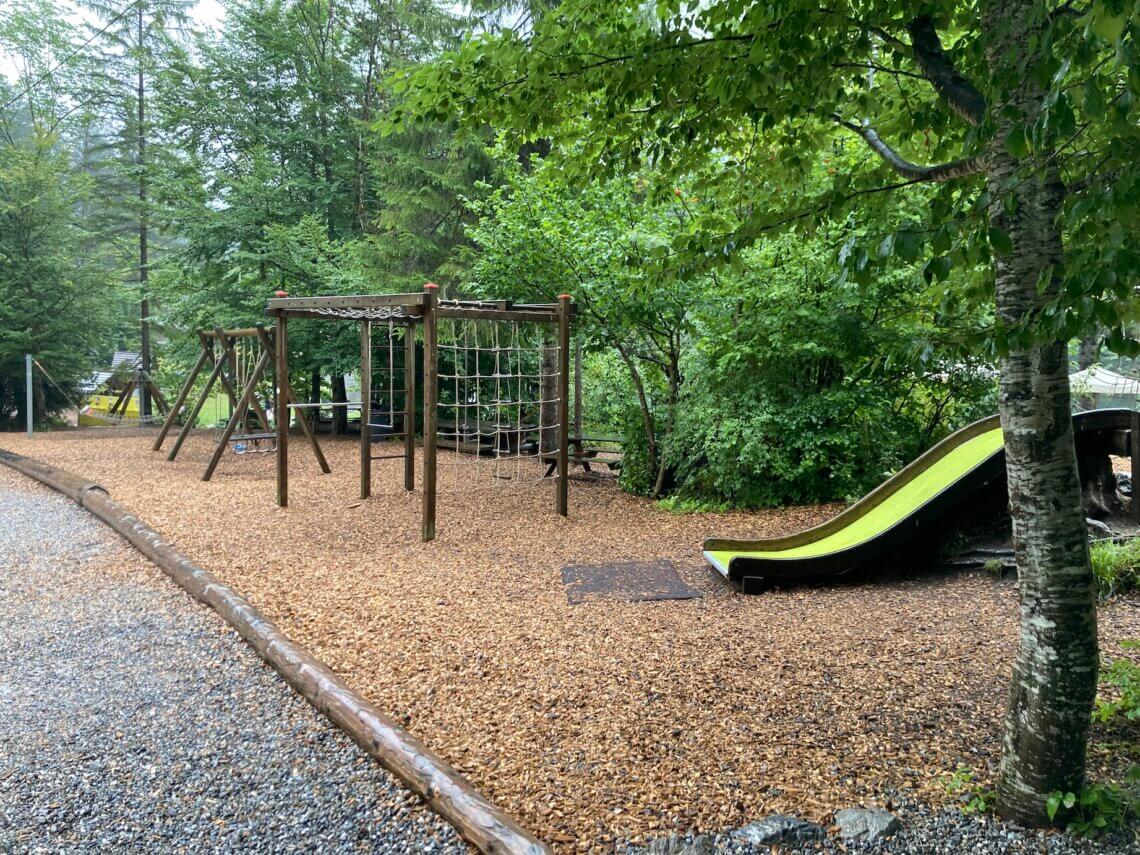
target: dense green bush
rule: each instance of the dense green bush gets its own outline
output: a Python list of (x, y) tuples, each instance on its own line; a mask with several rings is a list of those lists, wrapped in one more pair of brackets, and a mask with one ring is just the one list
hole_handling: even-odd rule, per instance
[(692, 389), (684, 401), (670, 452), (678, 484), (686, 495), (722, 500), (735, 505), (754, 507), (844, 499), (859, 495), (905, 461), (904, 450), (915, 446), (914, 435), (906, 436), (906, 426), (885, 421), (886, 407), (873, 405), (855, 390), (842, 388), (827, 390), (795, 400), (767, 387), (762, 381), (749, 384), (725, 382)]
[(667, 452), (676, 488), (683, 497), (752, 507), (856, 498), (953, 429), (995, 411), (995, 383), (976, 361), (963, 358), (947, 340), (946, 331), (978, 323), (975, 317), (944, 318), (934, 325), (933, 299), (918, 276), (899, 270), (862, 286), (845, 279), (828, 248), (847, 227), (773, 239), (745, 255), (751, 266), (720, 280), (724, 294), (739, 295), (734, 315), (704, 313), (694, 355), (685, 365), (686, 383), (678, 408), (677, 425)]

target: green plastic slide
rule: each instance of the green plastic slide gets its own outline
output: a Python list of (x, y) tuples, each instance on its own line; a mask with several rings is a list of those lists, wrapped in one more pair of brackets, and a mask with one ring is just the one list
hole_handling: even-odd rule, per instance
[[(865, 511), (860, 512), (861, 501), (842, 514), (851, 518), (846, 525), (800, 544), (783, 548), (768, 548), (704, 551), (705, 558), (723, 574), (728, 574), (732, 558), (775, 560), (809, 560), (855, 547), (874, 539), (906, 519), (956, 482), (967, 476), (1001, 449), (1003, 444), (1002, 428), (994, 427), (951, 448), (943, 453), (936, 447), (893, 478), (900, 478), (905, 472), (909, 476), (898, 488)], [(882, 485), (879, 490), (889, 489), (892, 479)]]

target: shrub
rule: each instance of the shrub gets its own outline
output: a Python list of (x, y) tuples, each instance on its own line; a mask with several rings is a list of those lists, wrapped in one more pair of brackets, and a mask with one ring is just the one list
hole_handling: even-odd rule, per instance
[(1140, 537), (1120, 543), (1106, 540), (1094, 543), (1091, 549), (1092, 567), (1100, 596), (1105, 597), (1140, 589)]
[(1140, 766), (1133, 766), (1127, 773), (1125, 785), (1105, 784), (1090, 784), (1079, 793), (1055, 791), (1048, 798), (1046, 806), (1048, 817), (1053, 820), (1060, 814), (1068, 817), (1066, 829), (1075, 835), (1093, 837), (1126, 829), (1130, 821), (1140, 810)]
[[(1101, 685), (1108, 687), (1111, 697), (1097, 696), (1094, 718), (1099, 722), (1106, 723), (1120, 716), (1130, 721), (1140, 720), (1140, 665), (1125, 659), (1117, 659), (1109, 662), (1101, 668)], [(1140, 640), (1128, 640), (1122, 643), (1126, 649), (1140, 648)]]

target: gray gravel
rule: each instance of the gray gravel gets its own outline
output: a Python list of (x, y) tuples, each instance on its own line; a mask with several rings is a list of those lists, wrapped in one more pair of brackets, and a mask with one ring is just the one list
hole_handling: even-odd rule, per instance
[(465, 852), (455, 832), (288, 688), (214, 613), (199, 605), (94, 518), (65, 499), (0, 466), (0, 852), (179, 851), (303, 852)]
[(1125, 853), (1140, 853), (1134, 831), (1114, 835), (1097, 840), (1079, 839), (1061, 833), (1027, 829), (980, 815), (967, 815), (956, 809), (935, 810), (904, 798), (893, 806), (895, 815), (901, 820), (902, 830), (885, 840), (866, 843), (841, 841), (834, 835), (801, 847), (789, 846), (775, 850), (770, 846), (752, 846), (743, 843), (731, 833), (679, 836), (657, 840), (649, 847), (630, 848), (626, 855), (769, 855), (774, 851), (787, 855), (841, 855), (958, 855), (963, 852), (972, 855), (1121, 855)]

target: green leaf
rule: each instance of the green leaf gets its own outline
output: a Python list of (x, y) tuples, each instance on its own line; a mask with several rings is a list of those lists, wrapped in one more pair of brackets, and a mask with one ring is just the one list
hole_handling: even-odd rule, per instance
[(1029, 152), (1030, 148), (1028, 139), (1025, 128), (1021, 125), (1012, 129), (1006, 136), (1004, 141), (1004, 145), (1007, 152), (1014, 157), (1019, 158), (1025, 157)]
[(1058, 790), (1049, 795), (1046, 801), (1046, 809), (1047, 815), (1050, 821), (1054, 820), (1061, 804), (1062, 798), (1062, 793)]
[(1091, 12), (1090, 27), (1094, 33), (1109, 43), (1115, 45), (1119, 40), (1124, 30), (1126, 23), (1126, 18), (1123, 13), (1117, 14), (1112, 12), (1102, 3), (1097, 3)]
[(1090, 118), (1099, 119), (1104, 117), (1106, 106), (1106, 102), (1102, 91), (1095, 78), (1090, 78), (1086, 83), (1084, 90), (1084, 111)]
[(1013, 250), (1013, 244), (1011, 239), (1008, 234), (997, 228), (991, 227), (988, 231), (988, 238), (990, 244), (999, 255), (1009, 255)]

